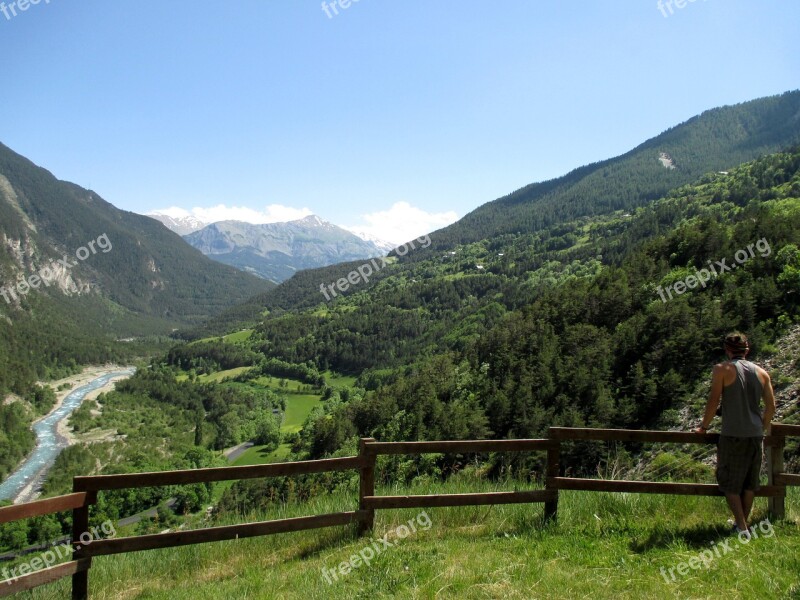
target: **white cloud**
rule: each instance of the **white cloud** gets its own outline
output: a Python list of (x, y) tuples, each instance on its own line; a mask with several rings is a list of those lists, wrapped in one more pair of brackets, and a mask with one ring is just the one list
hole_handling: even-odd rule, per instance
[(350, 231), (365, 233), (383, 240), (399, 245), (451, 224), (458, 219), (458, 215), (453, 211), (438, 213), (429, 213), (406, 202), (396, 202), (389, 209), (361, 215), (364, 223), (346, 227)]
[(145, 214), (149, 216), (156, 215), (164, 215), (175, 219), (184, 218), (191, 216), (189, 212), (182, 208), (173, 206), (165, 209), (159, 209), (151, 211)]
[(192, 216), (206, 224), (228, 220), (241, 221), (254, 224), (285, 222), (300, 219), (313, 214), (311, 210), (305, 207), (300, 209), (277, 204), (267, 205), (264, 210), (257, 210), (247, 207), (228, 206), (224, 204), (219, 204), (211, 207), (194, 207), (189, 211), (179, 207), (172, 207), (152, 211), (148, 214), (160, 214), (169, 216), (173, 218), (179, 218)]

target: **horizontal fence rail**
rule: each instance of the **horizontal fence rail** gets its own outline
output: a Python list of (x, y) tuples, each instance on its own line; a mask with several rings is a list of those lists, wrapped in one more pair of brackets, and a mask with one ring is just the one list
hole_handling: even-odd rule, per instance
[(359, 469), (362, 460), (358, 457), (328, 459), (235, 467), (220, 467), (188, 470), (144, 473), (78, 477), (74, 478), (76, 488), (82, 491), (94, 491), (202, 483), (222, 481), (298, 475)]
[(0, 598), (13, 594), (30, 590), (74, 575), (83, 572), (88, 572), (92, 560), (87, 558), (75, 561), (68, 562), (44, 569), (19, 577), (16, 581), (12, 581), (10, 585), (0, 582)]
[[(591, 479), (558, 477), (548, 479), (548, 486), (558, 490), (567, 490), (630, 493), (643, 493), (677, 495), (710, 496), (724, 496), (716, 484), (683, 483), (671, 482), (651, 482), (620, 480)], [(770, 497), (785, 496), (785, 488), (778, 486), (763, 486), (755, 495), (761, 497)]]
[(357, 512), (344, 512), (244, 524), (166, 533), (95, 541), (86, 548), (88, 556), (96, 556), (125, 553), (162, 548), (167, 548), (187, 545), (277, 534), (345, 525), (355, 522), (358, 517)]
[(87, 493), (80, 492), (37, 501), (0, 508), (0, 524), (8, 523), (14, 521), (76, 509), (86, 504)]
[[(599, 429), (585, 428), (549, 427), (549, 437), (554, 440), (564, 440), (609, 441), (653, 443), (709, 444), (718, 444), (720, 435), (715, 433), (702, 434), (691, 432), (659, 431), (649, 430)], [(778, 442), (776, 436), (772, 435), (764, 437), (764, 446), (771, 446)]]
[(551, 440), (579, 440), (666, 443), (715, 444), (719, 438), (719, 434), (701, 434), (690, 432), (657, 431), (649, 430), (601, 429), (585, 428), (550, 427), (548, 433)]
[(547, 450), (558, 445), (555, 441), (548, 439), (515, 439), (511, 440), (487, 440), (412, 442), (367, 442), (368, 452), (383, 455), (438, 453), (476, 453), (499, 452), (521, 452), (541, 450)]
[[(544, 503), (545, 520), (556, 520), (559, 490), (571, 490), (593, 492), (638, 493), (702, 496), (721, 496), (721, 492), (715, 484), (592, 479), (561, 476), (561, 444), (570, 441), (613, 441), (638, 443), (717, 444), (719, 434), (662, 431), (550, 427), (547, 439), (379, 442), (371, 438), (360, 439), (358, 456), (239, 467), (226, 467), (160, 472), (74, 477), (72, 494), (0, 508), (0, 524), (66, 511), (73, 513), (73, 560), (31, 573), (22, 574), (10, 583), (0, 582), (0, 597), (27, 590), (72, 576), (72, 600), (86, 600), (88, 596), (88, 575), (93, 557), (356, 524), (362, 534), (373, 528), (375, 510), (512, 504), (519, 503)], [(123, 538), (95, 540), (90, 544), (80, 545), (81, 534), (89, 529), (89, 508), (97, 502), (97, 493), (101, 491), (337, 472), (349, 470), (359, 471), (358, 509), (352, 511)], [(451, 494), (376, 496), (375, 491), (376, 457), (383, 455), (419, 455), (429, 453), (465, 454), (496, 452), (546, 452), (545, 489)], [(784, 518), (786, 487), (800, 485), (800, 475), (784, 472), (783, 454), (787, 437), (800, 436), (800, 425), (773, 424), (764, 442), (767, 452), (769, 482), (756, 495), (769, 498), (770, 516)]]
[(369, 509), (387, 509), (470, 506), (545, 502), (557, 500), (557, 490), (534, 490), (530, 491), (497, 492), (431, 495), (393, 496), (369, 496), (364, 498), (365, 506)]
[[(80, 545), (80, 534), (88, 528), (89, 518), (89, 505), (96, 502), (96, 495), (98, 491), (174, 485), (182, 485), (222, 481), (301, 475), (364, 469), (363, 456), (351, 457), (236, 467), (223, 467), (161, 472), (79, 477), (74, 478), (73, 486), (75, 491), (87, 493), (86, 504), (74, 511), (73, 526), (73, 557), (81, 559), (104, 555), (124, 553), (267, 535), (345, 525), (358, 521), (362, 530), (370, 515), (362, 510), (245, 524), (96, 541), (89, 545)], [(88, 596), (88, 570), (72, 574), (72, 600), (86, 600)]]
[(785, 437), (800, 437), (800, 425), (772, 424), (770, 432), (774, 435)]

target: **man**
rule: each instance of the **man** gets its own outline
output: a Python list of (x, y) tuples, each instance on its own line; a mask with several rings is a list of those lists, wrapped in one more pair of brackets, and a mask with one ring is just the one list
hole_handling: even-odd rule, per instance
[[(763, 434), (767, 431), (775, 412), (775, 402), (769, 374), (764, 369), (745, 359), (750, 350), (747, 336), (734, 331), (725, 337), (724, 348), (729, 361), (718, 364), (713, 369), (711, 390), (702, 421), (696, 432), (706, 433), (721, 402), (722, 406), (722, 425), (718, 448), (716, 477), (719, 487), (724, 494), (734, 518), (736, 532), (748, 531), (748, 520), (756, 492), (760, 486)], [(760, 407), (763, 398), (765, 406), (763, 414)]]

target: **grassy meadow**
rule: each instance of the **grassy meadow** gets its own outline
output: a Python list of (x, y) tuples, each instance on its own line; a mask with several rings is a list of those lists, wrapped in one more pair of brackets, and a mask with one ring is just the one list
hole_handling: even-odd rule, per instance
[[(541, 505), (528, 505), (426, 509), (423, 520), (421, 509), (377, 511), (373, 537), (357, 538), (352, 526), (108, 557), (95, 558), (89, 579), (92, 599), (190, 600), (227, 598), (248, 599), (320, 599), (343, 600), (375, 598), (444, 599), (619, 598), (800, 598), (800, 493), (794, 488), (787, 499), (787, 520), (773, 524), (762, 521), (766, 516), (766, 499), (757, 499), (753, 522), (761, 521), (760, 537), (745, 545), (727, 535), (726, 512), (721, 498), (707, 498), (578, 492), (561, 492), (558, 523), (544, 524)], [(320, 496), (303, 506), (280, 506), (266, 514), (244, 516), (242, 522), (356, 509), (355, 477), (353, 491)], [(426, 484), (407, 489), (378, 489), (379, 494), (459, 493), (514, 488), (513, 482), (500, 487), (467, 475), (445, 484)], [(379, 552), (369, 565), (362, 564), (328, 583), (322, 573), (350, 560), (383, 536), (392, 546)], [(23, 596), (32, 599), (68, 597), (69, 582), (64, 580)], [(722, 548), (731, 548), (698, 569), (687, 567), (683, 576), (676, 569), (712, 547)], [(402, 539), (409, 519), (419, 523), (417, 531)]]

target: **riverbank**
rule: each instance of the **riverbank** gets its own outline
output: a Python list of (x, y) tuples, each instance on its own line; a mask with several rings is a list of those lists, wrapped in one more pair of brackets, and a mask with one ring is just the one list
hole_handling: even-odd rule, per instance
[[(73, 383), (72, 387), (62, 392), (58, 392), (57, 403), (53, 410), (57, 410), (64, 402), (71, 391), (87, 383), (105, 375), (132, 367), (119, 365), (108, 365), (101, 367), (90, 367), (81, 374), (48, 384), (57, 388), (64, 383)], [(72, 445), (79, 442), (88, 442), (104, 441), (114, 436), (114, 432), (105, 432), (100, 436), (95, 435), (79, 436), (74, 434), (72, 428), (68, 425), (69, 417), (59, 421), (56, 427), (56, 435), (67, 445)], [(95, 400), (100, 394), (113, 391), (115, 383), (130, 376), (128, 375), (120, 375), (111, 379), (103, 386), (86, 394), (82, 401)]]
[[(101, 393), (113, 390), (115, 382), (125, 378), (130, 375), (120, 372), (134, 367), (111, 364), (87, 367), (80, 373), (60, 380), (38, 383), (50, 386), (55, 390), (65, 384), (70, 384), (69, 389), (64, 389), (56, 392), (56, 403), (48, 414), (36, 420), (31, 426), (40, 438), (38, 432), (44, 421), (58, 418), (57, 413), (63, 413), (67, 399), (77, 390), (101, 378), (118, 373), (100, 386), (85, 393), (77, 406), (69, 407), (67, 413), (54, 424), (52, 434), (55, 439), (55, 446), (60, 449), (79, 442), (67, 424), (70, 415), (85, 399), (94, 399)], [(29, 502), (36, 499), (40, 492), (40, 488), (52, 464), (48, 460), (42, 467), (11, 500), (15, 503)], [(37, 448), (20, 464), (18, 470), (31, 460), (32, 455), (39, 451), (42, 440), (37, 438)]]

